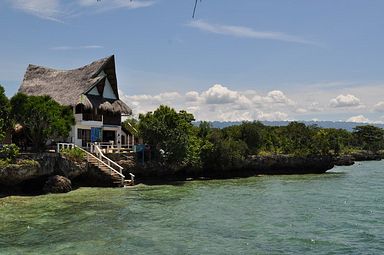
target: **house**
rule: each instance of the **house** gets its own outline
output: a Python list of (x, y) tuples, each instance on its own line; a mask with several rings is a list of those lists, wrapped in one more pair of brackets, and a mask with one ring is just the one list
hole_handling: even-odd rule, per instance
[(67, 141), (83, 147), (92, 142), (108, 142), (112, 141), (116, 146), (126, 145), (133, 140), (121, 127), (121, 117), (131, 115), (132, 111), (119, 97), (115, 65), (115, 60), (114, 55), (98, 60), (79, 68), (71, 70), (58, 70), (40, 66), (33, 65), (29, 65), (25, 74), (19, 91), (28, 95), (49, 95), (60, 104), (72, 107), (75, 118), (75, 124), (72, 128)]

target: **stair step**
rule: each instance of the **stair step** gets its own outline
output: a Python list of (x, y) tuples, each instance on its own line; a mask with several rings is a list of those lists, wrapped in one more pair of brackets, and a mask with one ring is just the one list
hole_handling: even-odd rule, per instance
[[(130, 180), (126, 180), (122, 177), (116, 172), (110, 169), (113, 168), (115, 167), (111, 166), (111, 168), (107, 166), (108, 162), (102, 161), (101, 163), (99, 157), (95, 157), (88, 155), (84, 157), (88, 164), (98, 168), (102, 173), (108, 176), (108, 177), (112, 182), (114, 184), (121, 187), (128, 186), (132, 186), (133, 182)], [(135, 155), (136, 154), (131, 151), (130, 150), (127, 154), (127, 158), (135, 156)]]

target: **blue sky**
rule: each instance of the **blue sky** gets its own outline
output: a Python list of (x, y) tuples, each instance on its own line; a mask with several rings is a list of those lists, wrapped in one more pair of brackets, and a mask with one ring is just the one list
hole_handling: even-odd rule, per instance
[(198, 4), (195, 19), (191, 18), (194, 0), (64, 0), (1, 0), (0, 5), (0, 29), (1, 33), (0, 62), (0, 81), (9, 97), (17, 91), (29, 63), (61, 69), (76, 68), (115, 53), (121, 98), (133, 108), (135, 114), (152, 110), (162, 103), (192, 112), (198, 120), (320, 120), (378, 122), (384, 122), (384, 75), (383, 71), (384, 19), (384, 0), (323, 0), (319, 1), (297, 0), (203, 0)]

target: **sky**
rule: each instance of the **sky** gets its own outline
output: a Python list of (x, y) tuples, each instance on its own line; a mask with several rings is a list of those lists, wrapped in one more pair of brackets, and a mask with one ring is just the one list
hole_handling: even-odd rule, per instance
[(106, 56), (115, 55), (118, 82), (120, 97), (133, 109), (134, 115), (155, 110), (161, 103), (193, 113), (197, 120), (223, 121), (264, 120), (321, 120), (384, 123), (384, 14), (384, 0), (324, 0), (318, 1), (300, 0), (203, 0), (198, 2), (195, 17), (191, 18), (195, 0), (4, 0), (0, 0), (0, 81), (9, 97), (17, 92), (28, 64), (34, 64), (60, 69), (74, 69)]

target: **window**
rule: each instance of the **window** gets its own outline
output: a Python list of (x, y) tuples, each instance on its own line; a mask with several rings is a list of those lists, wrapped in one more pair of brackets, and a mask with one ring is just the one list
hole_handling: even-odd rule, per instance
[(82, 140), (82, 146), (87, 146), (85, 145), (88, 145), (86, 144), (91, 142), (91, 131), (88, 129), (78, 129), (78, 131), (77, 138)]

